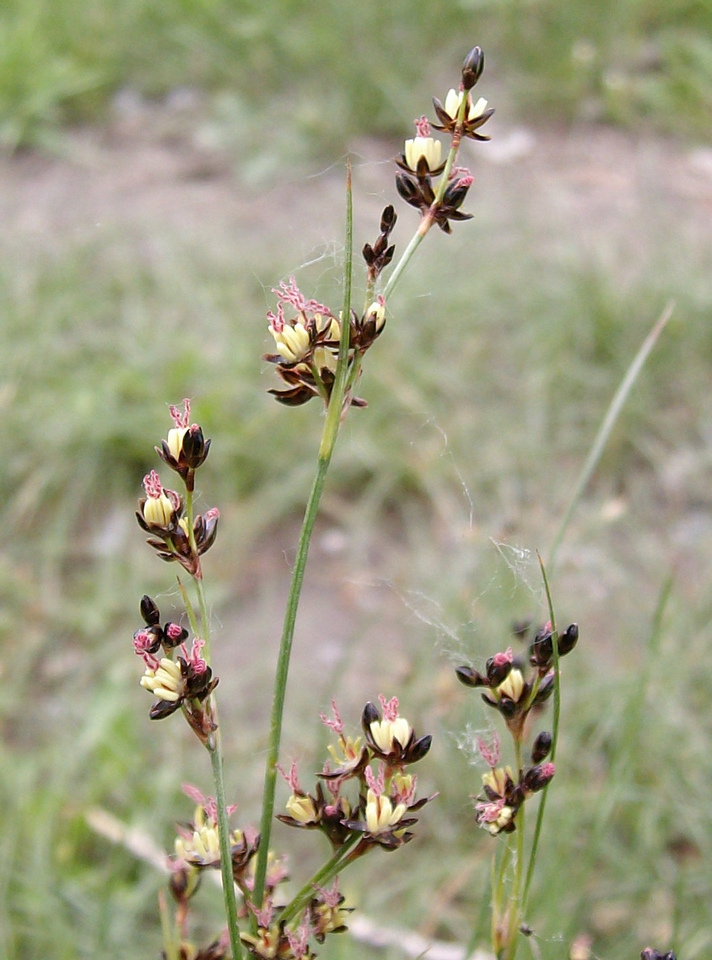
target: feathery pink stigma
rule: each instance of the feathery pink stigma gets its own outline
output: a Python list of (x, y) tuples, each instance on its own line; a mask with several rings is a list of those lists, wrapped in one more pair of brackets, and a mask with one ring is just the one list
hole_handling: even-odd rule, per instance
[(430, 124), (426, 116), (422, 116), (414, 121), (418, 137), (426, 138), (430, 136)]
[(384, 696), (379, 694), (379, 699), (383, 712), (383, 717), (385, 721), (394, 722), (398, 717), (398, 713), (399, 703), (397, 697), (394, 697), (388, 702)]
[(159, 476), (155, 470), (151, 470), (149, 474), (144, 477), (143, 483), (147, 497), (157, 499), (163, 494), (163, 488)]
[(331, 699), (331, 704), (333, 715), (333, 719), (330, 720), (324, 713), (320, 713), (319, 717), (323, 724), (329, 728), (340, 737), (343, 733), (344, 725), (340, 714), (337, 707), (335, 699)]
[(186, 397), (183, 401), (184, 409), (182, 413), (177, 405), (169, 405), (169, 412), (176, 428), (180, 429), (189, 427), (190, 417), (190, 399)]

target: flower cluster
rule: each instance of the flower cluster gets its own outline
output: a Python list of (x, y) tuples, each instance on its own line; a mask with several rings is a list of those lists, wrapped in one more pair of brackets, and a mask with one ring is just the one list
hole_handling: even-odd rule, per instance
[(168, 407), (175, 426), (169, 431), (167, 438), (161, 441), (160, 447), (155, 447), (156, 451), (163, 461), (180, 475), (189, 491), (193, 492), (195, 470), (205, 462), (212, 441), (204, 439), (202, 428), (196, 424), (190, 424), (190, 401), (187, 397), (183, 402), (184, 408), (182, 412), (175, 404)]
[[(527, 658), (515, 657), (511, 647), (487, 659), (484, 674), (467, 665), (456, 668), (457, 678), (468, 687), (484, 687), (483, 701), (501, 714), (516, 746), (517, 756), (521, 758), (521, 746), (528, 732), (531, 716), (543, 707), (554, 691), (554, 642), (559, 656), (564, 656), (574, 648), (578, 639), (578, 626), (572, 623), (560, 636), (553, 631), (550, 623), (535, 633), (529, 642)], [(552, 735), (542, 730), (535, 739), (531, 750), (529, 767), (517, 765), (519, 769), (499, 765), (500, 755), (499, 741), (496, 734), (490, 746), (478, 739), (478, 750), (490, 769), (482, 777), (483, 793), (476, 801), (477, 822), (493, 835), (515, 831), (517, 811), (529, 797), (546, 787), (555, 774), (555, 763), (545, 761), (552, 748)], [(514, 630), (521, 639), (527, 640), (529, 629), (527, 624)]]
[(259, 960), (312, 960), (316, 955), (310, 944), (311, 938), (321, 945), (329, 934), (343, 932), (348, 929), (346, 923), (351, 909), (343, 906), (345, 899), (339, 890), (337, 880), (328, 888), (316, 887), (313, 895), (303, 909), (299, 922), (287, 924), (280, 917), (280, 909), (275, 907), (271, 898), (266, 907), (258, 911), (252, 909), (257, 919), (256, 933), (242, 932), (240, 939), (251, 955)]
[(405, 771), (407, 767), (426, 756), (431, 744), (432, 736), (417, 737), (410, 723), (398, 713), (398, 698), (388, 700), (380, 696), (380, 709), (368, 702), (362, 713), (363, 737), (352, 738), (345, 736), (343, 724), (336, 705), (332, 702), (333, 718), (322, 715), (322, 720), (337, 736), (337, 744), (329, 747), (331, 759), (325, 763), (313, 794), (306, 793), (300, 786), (295, 766), (284, 776), (293, 791), (287, 803), (287, 814), (278, 817), (291, 826), (322, 831), (335, 851), (358, 840), (348, 859), (352, 861), (376, 845), (391, 851), (411, 840), (413, 835), (409, 830), (418, 820), (409, 815), (423, 807), (431, 798), (416, 799), (417, 777)]
[[(396, 175), (396, 186), (400, 195), (406, 202), (420, 210), (422, 216), (431, 218), (445, 233), (451, 233), (450, 222), (470, 219), (472, 215), (461, 212), (460, 208), (473, 181), (473, 177), (467, 169), (452, 165), (452, 159), (442, 163), (442, 143), (431, 136), (431, 124), (425, 116), (415, 120), (416, 137), (406, 140), (403, 153), (395, 160), (400, 170)], [(484, 55), (479, 47), (475, 47), (464, 60), (459, 91), (451, 89), (443, 103), (435, 97), (433, 104), (439, 123), (433, 123), (432, 127), (451, 136), (451, 152), (454, 156), (463, 137), (483, 141), (490, 138), (476, 132), (494, 113), (483, 97), (474, 102), (469, 91), (479, 79), (484, 67)], [(432, 181), (446, 171), (446, 183), (436, 190)]]
[[(260, 835), (254, 830), (230, 830), (229, 841), (233, 879), (242, 896), (238, 917), (246, 923), (240, 935), (244, 947), (257, 960), (310, 960), (315, 956), (312, 944), (322, 943), (329, 934), (345, 931), (349, 910), (338, 887), (338, 874), (348, 864), (377, 846), (391, 851), (412, 839), (411, 827), (418, 821), (411, 815), (432, 798), (416, 799), (416, 777), (405, 768), (427, 755), (432, 737), (418, 737), (408, 720), (399, 715), (398, 700), (380, 697), (380, 709), (369, 703), (362, 713), (363, 736), (348, 737), (335, 703), (332, 718), (320, 717), (336, 735), (336, 742), (329, 747), (330, 760), (325, 763), (312, 795), (300, 787), (295, 763), (288, 772), (281, 771), (292, 791), (280, 820), (288, 825), (320, 831), (328, 838), (334, 855), (342, 853), (330, 887), (317, 886), (285, 907), (276, 894), (279, 886), (289, 878), (283, 860), (269, 859), (264, 894), (260, 904), (254, 901), (256, 855), (260, 845)], [(169, 858), (172, 894), (179, 906), (179, 916), (187, 915), (188, 903), (199, 886), (201, 871), (220, 868), (221, 861), (216, 800), (202, 795), (196, 788), (184, 785), (184, 791), (196, 804), (192, 821), (178, 826), (173, 855)], [(158, 611), (148, 597), (141, 606), (147, 623), (145, 635), (152, 626), (160, 630)], [(218, 959), (225, 941), (223, 937), (209, 946)], [(213, 957), (209, 954), (191, 953), (186, 944), (186, 957)], [(237, 808), (228, 806), (228, 817)]]
[(511, 832), (516, 829), (515, 817), (520, 807), (530, 796), (544, 788), (554, 776), (555, 764), (543, 762), (551, 749), (551, 735), (544, 731), (536, 739), (531, 752), (531, 766), (517, 772), (516, 778), (510, 766), (499, 766), (499, 743), (496, 735), (491, 744), (487, 745), (481, 740), (477, 741), (480, 753), (491, 768), (482, 776), (484, 795), (476, 804), (477, 823), (494, 835), (503, 832)]
[[(220, 854), (217, 803), (212, 797), (204, 797), (201, 792), (191, 785), (184, 785), (183, 790), (196, 805), (192, 821), (178, 825), (173, 854), (168, 859), (171, 893), (178, 906), (177, 920), (184, 933), (190, 900), (199, 888), (202, 871), (220, 868)], [(228, 833), (233, 876), (247, 903), (252, 885), (252, 872), (253, 859), (259, 846), (259, 836), (256, 831), (235, 829)], [(192, 945), (183, 938), (180, 945), (181, 955), (194, 960), (222, 960), (230, 955), (228, 935), (224, 933), (201, 952)], [(286, 878), (286, 871), (280, 866), (278, 870), (273, 870), (267, 881), (274, 885)], [(236, 805), (228, 805), (226, 810), (228, 817), (236, 810)]]
[[(274, 341), (277, 353), (264, 355), (265, 360), (276, 365), (278, 373), (287, 386), (285, 390), (270, 389), (270, 393), (281, 403), (292, 406), (301, 405), (319, 395), (327, 406), (332, 392), (343, 327), (342, 318), (317, 301), (304, 297), (293, 277), (273, 289), (278, 301), (276, 312), (267, 312), (268, 329)], [(348, 367), (353, 370), (356, 359), (361, 357), (381, 333), (385, 324), (385, 302), (379, 296), (361, 316), (350, 311)], [(393, 248), (387, 248), (388, 235), (395, 221), (395, 214), (391, 209), (390, 219), (384, 212), (381, 235), (373, 248), (369, 248), (372, 260), (370, 268), (377, 273), (392, 258)], [(348, 401), (355, 406), (365, 406), (365, 401), (351, 396)]]
[[(139, 499), (139, 508), (136, 514), (139, 526), (151, 536), (146, 541), (164, 561), (177, 561), (192, 577), (201, 578), (200, 558), (215, 542), (219, 517), (218, 508), (212, 508), (190, 519), (185, 513), (185, 500), (176, 491), (164, 488), (156, 471), (152, 470), (144, 478), (145, 497)], [(198, 425), (187, 426), (191, 406), (186, 398), (184, 402), (185, 412), (181, 413), (174, 405), (169, 408), (176, 426), (168, 432), (168, 437), (156, 450), (166, 464), (180, 475), (189, 494), (193, 491), (195, 470), (206, 460), (211, 441), (203, 439), (202, 429)]]
[[(135, 653), (142, 658), (146, 669), (139, 683), (156, 698), (149, 715), (151, 719), (162, 719), (182, 708), (191, 727), (203, 743), (215, 728), (210, 707), (207, 699), (218, 683), (210, 667), (200, 654), (205, 642), (197, 637), (193, 639), (190, 649), (186, 646), (188, 631), (176, 623), (170, 622), (160, 625), (160, 613), (156, 604), (149, 596), (143, 596), (141, 603), (141, 612), (145, 625), (134, 633), (133, 643)], [(174, 658), (176, 647), (181, 652)], [(160, 658), (156, 655), (162, 651), (164, 655)]]
[[(487, 688), (482, 696), (485, 703), (500, 711), (514, 739), (521, 741), (525, 733), (529, 716), (534, 709), (543, 705), (553, 693), (554, 685), (553, 652), (553, 637), (551, 625), (547, 624), (534, 637), (529, 648), (528, 662), (532, 670), (527, 677), (524, 659), (514, 656), (511, 646), (487, 660), (484, 674), (467, 665), (456, 668), (457, 677), (465, 686)], [(561, 636), (557, 636), (557, 649), (559, 656), (563, 656), (573, 649), (578, 639), (578, 626), (572, 623)]]

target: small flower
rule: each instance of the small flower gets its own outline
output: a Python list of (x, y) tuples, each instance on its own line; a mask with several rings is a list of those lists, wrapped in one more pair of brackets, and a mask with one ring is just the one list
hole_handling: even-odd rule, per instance
[(374, 793), (370, 788), (367, 792), (365, 816), (368, 832), (372, 836), (391, 831), (402, 819), (407, 809), (406, 804), (400, 803), (394, 807), (389, 797)]
[(310, 908), (313, 934), (318, 943), (323, 943), (326, 936), (331, 933), (339, 933), (347, 930), (346, 921), (352, 908), (343, 908), (345, 897), (339, 893), (337, 876), (330, 890), (318, 888), (318, 896), (311, 901)]
[(175, 703), (181, 700), (184, 694), (184, 685), (180, 663), (166, 658), (162, 658), (157, 669), (147, 668), (145, 673), (140, 682), (141, 686), (153, 693), (158, 699)]
[(308, 358), (313, 346), (311, 336), (303, 322), (297, 321), (292, 325), (286, 324), (282, 316), (273, 314), (268, 328), (274, 339), (277, 351), (284, 361), (290, 364), (295, 364)]
[(386, 322), (385, 301), (383, 297), (379, 295), (371, 304), (362, 317), (353, 319), (351, 334), (351, 345), (358, 351), (362, 353), (368, 349), (383, 330)]
[(512, 832), (514, 828), (515, 809), (505, 804), (504, 798), (490, 802), (481, 802), (476, 805), (478, 823), (486, 828), (493, 836), (501, 832)]
[(424, 179), (429, 176), (437, 176), (444, 168), (441, 162), (442, 143), (430, 136), (430, 124), (425, 116), (415, 121), (417, 133), (417, 137), (406, 140), (403, 153), (396, 162), (405, 171), (414, 173), (420, 179)]
[(205, 440), (202, 429), (198, 424), (190, 424), (190, 400), (186, 397), (183, 401), (183, 412), (176, 405), (170, 405), (169, 410), (175, 426), (169, 431), (166, 439), (161, 441), (161, 446), (154, 448), (163, 461), (180, 475), (189, 491), (194, 490), (194, 471), (203, 464), (208, 455), (211, 441)]
[(286, 808), (291, 818), (302, 825), (317, 825), (319, 817), (315, 802), (310, 796), (304, 795), (292, 794), (286, 804)]
[(430, 735), (417, 739), (414, 730), (406, 719), (398, 715), (398, 701), (395, 697), (388, 701), (381, 695), (379, 698), (383, 712), (383, 720), (377, 708), (371, 703), (367, 703), (362, 714), (362, 724), (367, 742), (375, 757), (381, 758), (391, 765), (399, 765), (413, 763), (425, 756), (429, 750), (432, 740)]
[(433, 98), (433, 104), (440, 123), (432, 126), (437, 130), (455, 133), (459, 126), (458, 119), (465, 99), (464, 115), (461, 124), (463, 136), (480, 141), (486, 141), (491, 138), (476, 132), (494, 114), (494, 109), (487, 107), (487, 100), (480, 98), (473, 103), (470, 91), (450, 89), (446, 97), (444, 106), (438, 98)]
[(496, 689), (496, 693), (499, 695), (500, 699), (506, 698), (517, 704), (527, 689), (527, 686), (522, 673), (519, 669), (511, 669), (506, 678)]
[(144, 657), (147, 664), (144, 675), (140, 681), (141, 686), (153, 693), (156, 698), (149, 715), (151, 719), (162, 719), (170, 715), (183, 705), (186, 705), (186, 716), (191, 726), (202, 739), (212, 728), (212, 721), (203, 711), (200, 706), (217, 684), (217, 679), (212, 677), (212, 671), (200, 654), (205, 641), (195, 638), (189, 654), (184, 644), (181, 648), (181, 655), (174, 660), (165, 657), (158, 661)]
[[(178, 826), (178, 835), (174, 843), (174, 856), (179, 861), (200, 869), (220, 867), (220, 852), (217, 805), (213, 797), (205, 797), (194, 787), (185, 784), (184, 792), (196, 802), (192, 823)], [(230, 845), (233, 858), (236, 850), (240, 850), (244, 844), (244, 836), (241, 830), (234, 830), (229, 834)], [(236, 810), (236, 805), (229, 805), (227, 809), (228, 817)]]
[(510, 796), (514, 786), (513, 776), (511, 768), (508, 766), (503, 768), (494, 768), (482, 775), (482, 780), (486, 795), (492, 800), (502, 797)]
[(136, 516), (144, 530), (154, 533), (169, 532), (175, 525), (182, 510), (182, 500), (175, 491), (164, 489), (156, 471), (152, 470), (144, 478), (143, 482), (146, 493), (146, 497), (139, 500), (139, 511)]

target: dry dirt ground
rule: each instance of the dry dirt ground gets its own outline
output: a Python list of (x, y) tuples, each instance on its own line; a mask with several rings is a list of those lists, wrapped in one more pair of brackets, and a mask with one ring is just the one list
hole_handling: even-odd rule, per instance
[[(275, 238), (275, 226), (306, 253), (329, 236), (340, 236), (344, 169), (339, 163), (310, 177), (293, 176), (260, 184), (246, 183), (234, 158), (205, 144), (198, 123), (184, 123), (180, 115), (140, 105), (121, 113), (105, 128), (73, 131), (66, 136), (61, 157), (26, 153), (0, 159), (0, 247), (23, 244), (50, 251), (58, 244), (90, 243), (106, 234), (148, 238), (169, 233), (189, 239), (228, 263), (245, 244), (266, 250)], [(603, 127), (564, 131), (501, 127), (492, 130), (494, 141), (464, 160), (477, 168), (476, 195), (481, 214), (497, 224), (498, 237), (518, 230), (523, 217), (537, 228), (540, 244), (559, 257), (573, 244), (585, 244), (598, 258), (636, 262), (631, 252), (644, 232), (674, 236), (681, 251), (689, 244), (709, 243), (709, 225), (712, 220), (712, 150), (643, 138)], [(384, 541), (354, 568), (339, 536), (326, 525), (317, 536), (300, 619), (300, 635), (321, 639), (296, 666), (299, 684), (312, 689), (320, 707), (327, 681), (338, 669), (356, 633), (365, 634), (373, 676), (386, 670), (393, 679), (408, 672), (403, 642), (418, 621), (392, 583), (405, 562), (396, 545)], [(287, 530), (283, 541), (260, 548), (238, 593), (243, 597), (239, 631), (243, 637), (265, 635), (264, 624), (273, 622), (276, 637), (295, 530)], [(373, 223), (391, 189), (393, 144), (362, 142), (355, 147), (355, 193), (367, 199), (360, 211)], [(255, 685), (247, 687), (241, 677), (241, 709), (251, 714), (264, 709)], [(333, 589), (328, 621), (323, 607), (324, 587)], [(236, 682), (226, 675), (222, 686), (237, 693)], [(268, 653), (273, 645), (259, 643), (260, 652)]]

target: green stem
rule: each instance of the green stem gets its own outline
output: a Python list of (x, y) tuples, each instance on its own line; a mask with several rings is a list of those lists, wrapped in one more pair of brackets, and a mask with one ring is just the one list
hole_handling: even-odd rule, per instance
[[(237, 922), (237, 906), (233, 876), (230, 838), (224, 780), (223, 761), (217, 703), (214, 693), (211, 693), (209, 703), (215, 728), (208, 738), (205, 745), (209, 753), (216, 793), (220, 862), (224, 903), (231, 951), (233, 960), (242, 960), (242, 951), (239, 928)], [(200, 615), (200, 624), (198, 630), (194, 608), (180, 580), (179, 584), (194, 635), (199, 636), (204, 642), (203, 657), (210, 666), (210, 624), (206, 596), (199, 566), (198, 573), (193, 579), (197, 593)], [(192, 490), (186, 490), (186, 516), (189, 541), (194, 557), (198, 556), (194, 530), (194, 500)]]
[(316, 872), (284, 909), (280, 915), (280, 921), (287, 924), (296, 919), (304, 908), (313, 897), (316, 889), (330, 882), (346, 864), (348, 856), (361, 837), (358, 833), (349, 839), (330, 859), (320, 870)]
[[(495, 880), (495, 864), (493, 856), (492, 873), (492, 923), (491, 938), (493, 946), (500, 941), (500, 930), (505, 911), (505, 885), (506, 872), (511, 856), (511, 835), (508, 835), (504, 849), (501, 856), (496, 881)], [(502, 959), (502, 949), (495, 949), (498, 960)]]
[(169, 913), (163, 891), (159, 895), (159, 908), (162, 932), (164, 951), (166, 960), (179, 960), (179, 948), (180, 938), (176, 920), (172, 919)]
[[(523, 869), (525, 826), (525, 805), (521, 804), (517, 813), (516, 846), (516, 855), (514, 867), (514, 876), (508, 903), (509, 917), (507, 943), (505, 957), (509, 960), (514, 960), (518, 944), (518, 934), (522, 912), (521, 889)], [(515, 762), (518, 775), (521, 776), (522, 764), (522, 758), (521, 741), (515, 740)]]
[(349, 164), (347, 172), (347, 193), (344, 295), (339, 353), (334, 383), (326, 414), (318, 456), (316, 474), (303, 519), (287, 603), (276, 669), (268, 748), (265, 770), (260, 831), (260, 842), (255, 869), (254, 905), (261, 908), (264, 897), (271, 828), (274, 812), (277, 772), (286, 690), (294, 631), (310, 543), (328, 470), (342, 419), (348, 371), (353, 247), (353, 220), (351, 182), (351, 169)]
[(177, 582), (188, 618), (191, 629), (196, 637), (200, 635), (200, 630), (192, 602), (184, 585), (179, 577), (177, 577)]
[(208, 746), (216, 791), (221, 872), (224, 903), (231, 950), (233, 960), (242, 960), (242, 949), (237, 921), (237, 910), (234, 881), (232, 871), (232, 860), (224, 782), (222, 753), (220, 743), (219, 730), (216, 729), (212, 748)]
[(628, 368), (607, 410), (576, 483), (574, 490), (555, 535), (548, 557), (547, 564), (552, 571), (560, 547), (574, 512), (591, 477), (600, 460), (611, 433), (631, 390), (647, 359), (673, 313), (674, 305), (671, 300), (666, 306), (662, 313), (649, 332)]
[[(545, 566), (541, 557), (539, 557), (540, 566), (547, 599), (551, 629), (554, 671), (554, 697), (552, 742), (550, 754), (551, 763), (555, 761), (559, 729), (561, 705), (560, 674), (558, 644), (558, 634), (556, 628), (555, 613)], [(542, 794), (537, 815), (521, 905), (521, 915), (525, 917), (529, 893), (534, 871), (548, 794), (549, 784), (547, 784)]]

